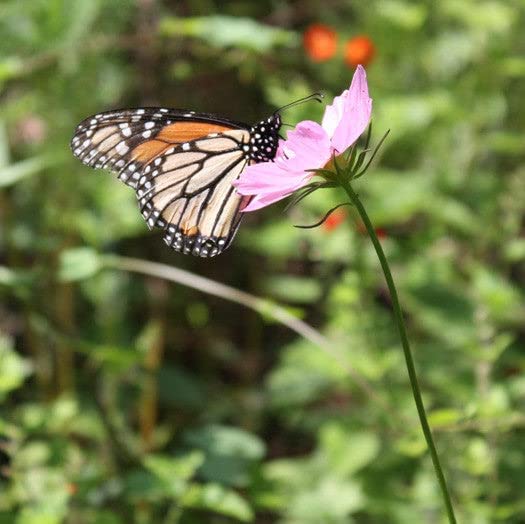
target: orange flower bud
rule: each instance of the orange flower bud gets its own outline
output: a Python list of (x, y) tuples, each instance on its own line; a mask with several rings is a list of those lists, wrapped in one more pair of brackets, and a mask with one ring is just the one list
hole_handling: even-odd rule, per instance
[(373, 42), (368, 36), (362, 35), (350, 39), (345, 43), (344, 52), (344, 59), (347, 65), (353, 68), (360, 64), (365, 66), (371, 62), (375, 55), (376, 50)]
[(333, 57), (337, 50), (337, 34), (333, 29), (323, 24), (312, 24), (305, 30), (303, 37), (303, 43), (306, 53), (313, 61), (318, 62), (326, 61)]

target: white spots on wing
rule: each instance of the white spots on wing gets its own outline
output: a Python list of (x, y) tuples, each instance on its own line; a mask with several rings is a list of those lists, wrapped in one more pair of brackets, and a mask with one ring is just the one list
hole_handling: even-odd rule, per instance
[(132, 172), (135, 171), (136, 167), (135, 164), (131, 163), (130, 165), (129, 163), (128, 170)]
[(142, 136), (146, 139), (150, 137), (152, 133), (151, 130), (148, 130), (144, 132), (143, 131)]
[(190, 150), (191, 146), (189, 143), (186, 143), (182, 144), (182, 148), (185, 152), (186, 151)]
[(143, 109), (138, 109), (137, 111), (136, 109), (136, 114), (139, 115), (143, 115), (145, 112), (145, 110)]
[(149, 121), (144, 124), (145, 129), (152, 129), (155, 125), (155, 123), (151, 121)]
[(117, 143), (116, 149), (117, 153), (121, 155), (125, 155), (129, 150), (129, 148), (125, 142), (124, 141)]

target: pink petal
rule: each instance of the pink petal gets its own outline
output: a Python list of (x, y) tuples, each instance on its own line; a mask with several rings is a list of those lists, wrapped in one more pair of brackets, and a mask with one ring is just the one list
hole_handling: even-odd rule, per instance
[[(341, 95), (343, 102), (343, 110), (341, 118), (333, 134), (332, 141), (332, 145), (339, 153), (343, 152), (354, 143), (365, 130), (369, 124), (371, 116), (372, 106), (372, 101), (369, 97), (368, 88), (365, 69), (359, 64), (354, 74), (351, 85), (349, 90)], [(331, 125), (334, 117), (330, 116), (328, 120)], [(337, 101), (337, 108), (341, 106), (341, 101)]]
[(244, 212), (249, 212), (254, 211), (267, 206), (280, 200), (290, 195), (296, 190), (300, 188), (303, 184), (301, 183), (296, 187), (285, 194), (281, 192), (273, 193), (262, 194), (255, 196), (247, 206), (240, 211)]
[(330, 158), (332, 151), (329, 138), (324, 129), (317, 122), (305, 121), (298, 124), (294, 131), (289, 131), (287, 140), (280, 142), (275, 161), (255, 164), (246, 167), (242, 174), (233, 184), (240, 195), (253, 195), (254, 197), (251, 201), (242, 211), (247, 212), (259, 209), (286, 197), (304, 185), (314, 175), (308, 169), (323, 167)]
[(274, 188), (277, 185), (282, 185), (284, 178), (289, 174), (274, 162), (266, 162), (247, 166), (244, 170), (239, 178), (232, 183), (240, 194), (247, 195), (255, 195), (262, 191)]
[(345, 104), (345, 101), (348, 96), (348, 90), (346, 90), (339, 96), (335, 97), (332, 104), (327, 106), (324, 113), (322, 121), (322, 126), (326, 132), (329, 137), (332, 138), (334, 133), (342, 118)]
[(317, 123), (313, 121), (302, 121), (297, 125), (295, 129), (287, 132), (287, 140), (280, 143), (275, 162), (284, 167), (284, 169), (292, 171), (304, 171), (308, 169), (315, 169), (324, 166), (329, 159), (332, 152), (329, 138), (325, 130)]

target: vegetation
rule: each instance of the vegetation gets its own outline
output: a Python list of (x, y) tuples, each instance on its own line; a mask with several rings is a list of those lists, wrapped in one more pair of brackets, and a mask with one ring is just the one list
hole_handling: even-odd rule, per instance
[[(316, 222), (342, 199), (339, 190), (318, 191), (287, 212), (283, 202), (247, 216), (231, 249), (209, 261), (178, 254), (166, 248), (158, 231), (149, 232), (138, 211), (134, 192), (107, 174), (84, 167), (71, 154), (68, 143), (79, 120), (106, 109), (156, 104), (211, 112), (247, 122), (258, 121), (279, 107), (321, 89), (329, 100), (348, 86), (356, 63), (366, 64), (371, 95), (375, 144), (386, 130), (391, 131), (368, 175), (355, 184), (392, 266), (430, 420), (460, 523), (524, 522), (525, 422), (525, 300), (524, 36), (525, 4), (520, 0), (387, 0), (318, 2), (209, 0), (3, 0), (0, 9), (0, 524), (180, 524), (253, 522), (259, 524), (442, 523), (446, 516), (414, 404), (386, 284), (365, 228), (354, 208), (340, 208), (316, 230), (292, 227)], [(284, 121), (319, 120), (324, 107), (313, 103), (289, 109)]]

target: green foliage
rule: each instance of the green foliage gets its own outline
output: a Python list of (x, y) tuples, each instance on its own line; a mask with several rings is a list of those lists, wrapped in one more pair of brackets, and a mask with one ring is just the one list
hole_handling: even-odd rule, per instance
[[(415, 411), (386, 288), (373, 251), (353, 208), (338, 209), (345, 219), (310, 230), (291, 226), (316, 222), (343, 199), (336, 189), (319, 190), (285, 213), (281, 203), (246, 217), (234, 245), (222, 256), (206, 261), (171, 253), (141, 219), (133, 192), (108, 174), (87, 169), (71, 156), (68, 144), (77, 122), (107, 108), (158, 104), (213, 112), (250, 123), (292, 101), (321, 89), (328, 101), (348, 86), (352, 72), (343, 55), (346, 40), (360, 34), (370, 37), (377, 51), (367, 70), (374, 107), (372, 149), (389, 128), (390, 133), (368, 173), (354, 184), (380, 234), (399, 289), (430, 419), (461, 523), (522, 523), (524, 519), (525, 294), (524, 45), (525, 3), (517, 0), (371, 0), (365, 3), (336, 0), (320, 7), (315, 2), (259, 1), (2, 0), (0, 8), (0, 524), (225, 524), (234, 522), (312, 524), (443, 522), (441, 501)], [(266, 298), (269, 310), (276, 301), (320, 331), (330, 342), (322, 348), (239, 306), (157, 278), (122, 271), (109, 262), (117, 255), (141, 258), (182, 268)], [(312, 62), (302, 45), (302, 35), (309, 23), (329, 24), (338, 34), (337, 56), (326, 62)], [(323, 105), (311, 102), (282, 113), (286, 124), (322, 117)]]

